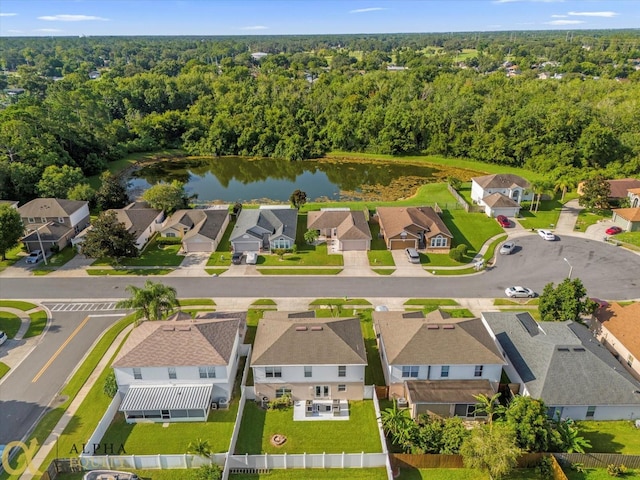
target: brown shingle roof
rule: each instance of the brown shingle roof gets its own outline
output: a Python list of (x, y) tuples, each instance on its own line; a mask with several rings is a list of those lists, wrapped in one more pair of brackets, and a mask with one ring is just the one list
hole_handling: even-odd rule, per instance
[(622, 179), (607, 180), (610, 185), (610, 198), (622, 198), (626, 197), (629, 189), (640, 188), (640, 180), (632, 178), (626, 178)]
[(461, 364), (505, 364), (504, 360), (480, 319), (453, 319), (445, 312), (434, 311), (422, 318), (406, 318), (402, 312), (373, 312), (373, 317), (377, 332), (380, 334), (385, 348), (388, 363), (400, 365)]
[(399, 235), (408, 228), (413, 225), (436, 234), (440, 233), (451, 238), (454, 238), (443, 221), (431, 207), (379, 207), (376, 209), (379, 220), (387, 238), (392, 238)]
[(253, 350), (251, 366), (266, 365), (270, 366), (287, 365), (366, 365), (367, 361), (359, 318), (312, 318), (296, 314), (291, 315), (286, 312), (273, 312), (266, 312), (258, 325)]
[(161, 212), (160, 210), (154, 209), (147, 207), (141, 206), (139, 202), (135, 202), (122, 209), (113, 209), (109, 210), (116, 214), (117, 221), (124, 224), (128, 232), (132, 234), (137, 238), (150, 227)]
[(474, 404), (478, 402), (473, 395), (483, 394), (490, 398), (495, 392), (488, 380), (420, 380), (416, 381), (406, 381), (409, 402), (413, 403), (427, 403), (440, 404), (459, 403)]
[(486, 196), (481, 200), (490, 207), (495, 208), (516, 207), (521, 206), (516, 202), (503, 194), (499, 193), (494, 193)]
[(216, 239), (229, 214), (228, 210), (220, 209), (194, 209), (192, 210), (185, 209), (177, 211), (170, 217), (162, 228), (162, 232), (169, 228), (185, 228), (189, 229), (182, 239), (186, 240), (197, 235), (201, 235), (212, 240)]
[(596, 319), (621, 343), (636, 359), (640, 359), (640, 303), (636, 303), (626, 306), (622, 306), (617, 303), (612, 303), (606, 307), (602, 307), (597, 310), (595, 314)]
[(113, 363), (113, 367), (153, 367), (186, 366), (228, 365), (233, 346), (240, 322), (238, 318), (229, 319), (201, 320), (187, 321), (183, 320), (173, 321), (145, 321), (132, 331)]
[(35, 230), (28, 232), (21, 240), (25, 242), (29, 242), (38, 241), (38, 233), (39, 233), (41, 241), (46, 242), (52, 241), (56, 242), (73, 232), (73, 228), (54, 222), (49, 222), (43, 225), (38, 228), (38, 232)]
[(628, 221), (635, 222), (640, 221), (640, 207), (635, 208), (630, 208), (614, 209), (613, 212), (624, 219)]
[(62, 218), (67, 217), (89, 203), (85, 201), (77, 201), (64, 199), (48, 198), (37, 198), (19, 207), (18, 210), (23, 218), (58, 217)]
[(341, 240), (366, 239), (371, 239), (371, 233), (363, 211), (346, 211), (326, 210), (324, 211), (313, 211), (308, 213), (307, 224), (307, 228), (312, 229), (321, 230), (331, 228), (336, 228), (336, 237)]
[(472, 180), (484, 189), (491, 188), (514, 188), (512, 187), (530, 188), (530, 183), (520, 176), (513, 174), (493, 174), (477, 177), (473, 177)]

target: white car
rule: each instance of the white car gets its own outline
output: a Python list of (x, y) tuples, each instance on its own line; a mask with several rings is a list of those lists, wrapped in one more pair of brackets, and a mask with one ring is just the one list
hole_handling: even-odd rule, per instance
[(0, 345), (1, 345), (6, 342), (8, 338), (7, 334), (3, 331), (0, 331)]
[(35, 264), (39, 262), (43, 259), (43, 254), (41, 250), (35, 250), (29, 254), (26, 259), (26, 263), (33, 264)]
[(246, 255), (246, 264), (251, 265), (255, 265), (257, 262), (258, 255), (254, 252), (247, 252)]
[(500, 247), (499, 252), (502, 255), (508, 255), (512, 253), (515, 249), (516, 244), (512, 241), (507, 241), (509, 242), (506, 242)]
[(505, 289), (505, 294), (510, 298), (532, 298), (536, 296), (536, 293), (532, 290), (528, 288), (520, 286), (513, 286)]
[(556, 236), (552, 232), (548, 230), (540, 229), (539, 231), (538, 229), (538, 234), (545, 240), (552, 241), (556, 239)]

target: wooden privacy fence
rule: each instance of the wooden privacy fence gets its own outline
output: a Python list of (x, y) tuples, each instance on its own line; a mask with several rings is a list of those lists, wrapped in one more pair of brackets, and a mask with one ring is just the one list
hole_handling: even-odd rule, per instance
[[(421, 469), (434, 468), (464, 468), (463, 456), (455, 454), (451, 455), (439, 454), (395, 454), (390, 454), (392, 464), (394, 468), (417, 468)], [(537, 453), (528, 453), (521, 456), (518, 460), (518, 468), (531, 468), (537, 465), (544, 456), (549, 454)]]
[(624, 465), (630, 468), (636, 469), (640, 468), (640, 455), (607, 454), (605, 453), (587, 453), (583, 454), (579, 453), (555, 453), (553, 454), (560, 464), (565, 465), (576, 463), (580, 463), (589, 468), (606, 468), (609, 464), (620, 465)]

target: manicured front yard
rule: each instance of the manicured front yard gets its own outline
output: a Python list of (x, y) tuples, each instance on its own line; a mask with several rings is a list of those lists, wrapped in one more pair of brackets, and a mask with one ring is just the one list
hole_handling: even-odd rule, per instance
[[(293, 408), (267, 411), (261, 408), (253, 402), (246, 403), (236, 450), (237, 454), (247, 453), (251, 454), (268, 453), (339, 453), (380, 452), (381, 448), (375, 413), (372, 401), (349, 401), (350, 420), (346, 421), (293, 421)], [(273, 434), (284, 434), (288, 439), (282, 447), (274, 447), (269, 441)]]
[[(468, 249), (465, 261), (468, 262), (478, 253), (484, 243), (490, 238), (504, 232), (495, 220), (488, 217), (483, 213), (468, 213), (462, 209), (457, 209), (453, 210), (448, 210), (443, 212), (442, 218), (445, 223), (454, 237), (453, 245), (467, 244)], [(438, 263), (432, 258), (431, 265), (449, 265), (446, 263)]]
[(586, 209), (579, 211), (578, 217), (576, 221), (575, 230), (583, 232), (590, 226), (597, 223), (602, 220), (607, 219), (611, 219), (612, 213), (610, 210), (593, 212)]
[(0, 331), (4, 331), (9, 338), (13, 338), (20, 328), (21, 322), (20, 318), (16, 315), (12, 313), (4, 311), (0, 311)]
[[(154, 237), (147, 245), (141, 253), (139, 257), (135, 258), (128, 258), (122, 259), (120, 265), (137, 267), (144, 266), (163, 266), (167, 267), (178, 266), (182, 263), (184, 257), (176, 254), (181, 249), (181, 244), (173, 245), (161, 245), (156, 242), (157, 237)], [(105, 258), (101, 258), (92, 263), (92, 266), (101, 266), (114, 265), (112, 259)]]
[(624, 232), (614, 236), (615, 240), (618, 240), (635, 246), (640, 248), (640, 232)]
[(592, 448), (588, 451), (602, 453), (615, 453), (635, 455), (640, 455), (640, 433), (634, 425), (632, 421), (580, 421), (578, 425), (580, 433), (583, 437), (591, 442)]
[(4, 363), (2, 362), (0, 362), (0, 379), (10, 371), (10, 367)]
[(406, 306), (458, 306), (459, 304), (458, 302), (452, 299), (439, 299), (435, 298), (433, 299), (426, 298), (424, 299), (411, 299), (407, 300), (404, 304)]
[(102, 269), (96, 268), (90, 268), (86, 270), (87, 274), (93, 276), (103, 276), (107, 275), (124, 276), (138, 276), (161, 275), (165, 275), (173, 271), (175, 269), (167, 268), (125, 268)]
[(43, 262), (39, 263), (37, 268), (31, 271), (36, 275), (45, 275), (57, 269), (64, 265), (73, 258), (77, 255), (77, 249), (71, 246), (69, 246), (64, 248), (64, 249), (48, 258), (47, 259), (48, 264), (46, 266)]
[(311, 269), (295, 268), (261, 268), (257, 270), (260, 274), (265, 275), (336, 275), (343, 270), (339, 268), (315, 268)]
[(23, 249), (22, 245), (17, 246), (12, 249), (7, 251), (5, 255), (7, 260), (0, 260), (0, 273), (6, 268), (12, 265), (17, 261), (22, 258)]
[(563, 205), (558, 199), (553, 199), (551, 200), (545, 200), (541, 201), (537, 212), (530, 211), (529, 208), (521, 208), (520, 215), (522, 218), (518, 219), (519, 223), (526, 229), (553, 229), (558, 221), (559, 215)]

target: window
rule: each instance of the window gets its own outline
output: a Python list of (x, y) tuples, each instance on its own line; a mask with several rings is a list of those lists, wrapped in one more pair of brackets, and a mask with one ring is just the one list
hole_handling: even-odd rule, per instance
[(280, 398), (285, 395), (291, 395), (291, 389), (282, 387), (284, 388), (275, 389), (275, 394), (276, 398)]
[(177, 235), (173, 232), (167, 232), (165, 236), (169, 238), (175, 238), (176, 236)]
[(440, 373), (441, 378), (445, 378), (449, 377), (449, 366), (442, 366), (441, 369), (441, 375)]
[(417, 378), (418, 376), (419, 367), (417, 366), (403, 366), (402, 369), (402, 377), (405, 378)]
[(430, 246), (433, 247), (446, 247), (447, 245), (447, 239), (444, 237), (439, 235), (430, 239)]
[(134, 379), (139, 380), (143, 379), (142, 378), (141, 368), (133, 368), (133, 373)]
[(596, 407), (594, 406), (588, 406), (586, 414), (586, 418), (594, 418), (595, 410), (596, 412)]
[(281, 378), (282, 376), (281, 367), (266, 367), (265, 370), (265, 374), (267, 378)]
[(202, 378), (216, 378), (215, 366), (210, 366), (208, 367), (198, 367), (199, 371), (199, 377)]
[(338, 387), (338, 392), (346, 392), (346, 385), (344, 384), (339, 384)]
[(482, 377), (483, 371), (483, 365), (476, 365), (475, 367), (474, 376), (477, 377)]
[(309, 378), (312, 377), (312, 367), (310, 366), (305, 366), (304, 369), (304, 376), (305, 378)]
[(169, 379), (177, 379), (177, 376), (175, 367), (169, 367), (168, 369), (168, 373)]
[(29, 224), (35, 223), (35, 218), (31, 217), (28, 217), (27, 219)]
[(338, 366), (338, 376), (341, 377), (346, 377), (346, 366)]
[(58, 217), (58, 223), (64, 224), (65, 220), (63, 217)]
[(46, 217), (41, 217), (41, 222), (43, 223), (47, 223), (47, 221)]
[(630, 353), (627, 359), (627, 365), (631, 367), (633, 363), (634, 359), (634, 358)]

